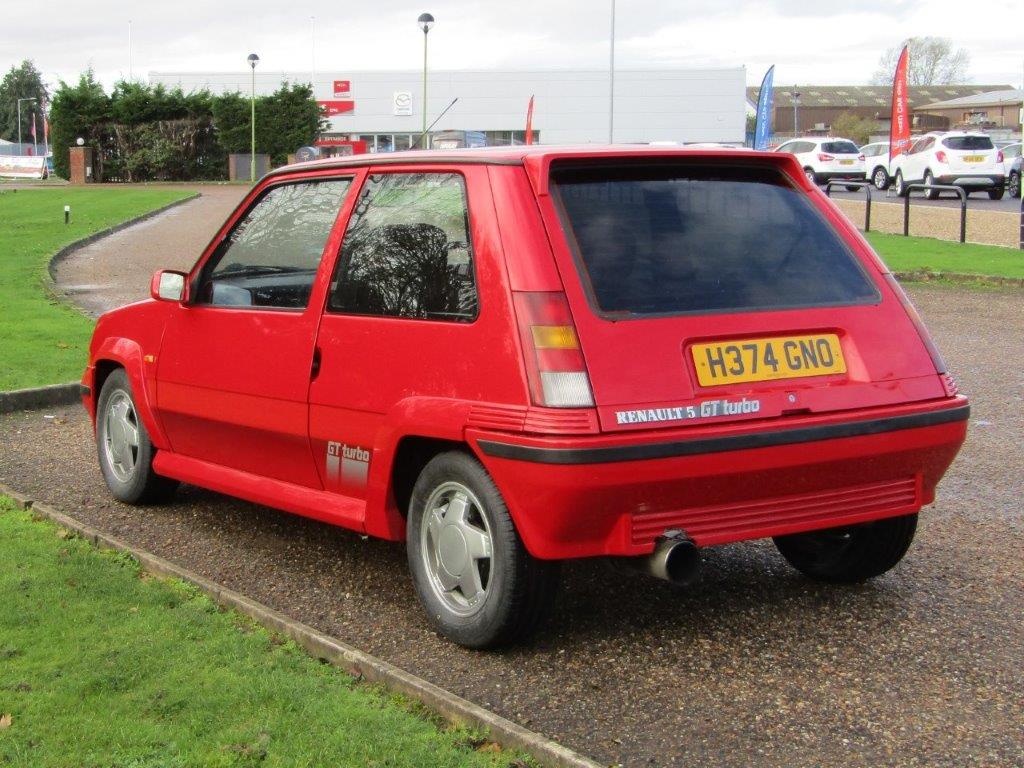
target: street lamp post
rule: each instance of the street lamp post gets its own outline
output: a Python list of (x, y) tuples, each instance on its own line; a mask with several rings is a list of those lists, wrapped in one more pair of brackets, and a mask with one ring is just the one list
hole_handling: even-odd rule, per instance
[(608, 139), (609, 143), (614, 143), (614, 91), (615, 69), (614, 57), (615, 53), (615, 0), (611, 1), (610, 50), (609, 79), (609, 135)]
[(798, 111), (800, 102), (800, 92), (794, 90), (793, 97), (794, 130), (794, 136), (799, 135), (799, 115)]
[(17, 111), (18, 133), (18, 153), (22, 154), (22, 132), (21, 109), (21, 103), (25, 101), (35, 102), (37, 98), (31, 97), (17, 99)]
[(418, 18), (418, 24), (424, 34), (424, 46), (423, 50), (424, 56), (423, 72), (422, 121), (422, 134), (426, 135), (427, 129), (427, 41), (428, 34), (435, 22), (434, 17), (429, 13), (423, 13)]
[(250, 180), (254, 183), (256, 179), (255, 140), (255, 68), (259, 60), (258, 54), (252, 53), (246, 58), (252, 70), (251, 89), (251, 127)]

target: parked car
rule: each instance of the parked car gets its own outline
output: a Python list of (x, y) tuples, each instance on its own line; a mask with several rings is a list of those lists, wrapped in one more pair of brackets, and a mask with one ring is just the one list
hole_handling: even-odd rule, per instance
[[(962, 188), (966, 194), (976, 191), (986, 191), (992, 200), (1001, 199), (1004, 193), (1005, 181), (1002, 152), (996, 148), (987, 134), (969, 132), (927, 133), (917, 139), (905, 153), (892, 159), (894, 192), (901, 197), (909, 193), (907, 186), (913, 183), (954, 185)], [(929, 189), (924, 191), (927, 199), (937, 199), (940, 190)]]
[(542, 146), (334, 158), (276, 169), (260, 180), (187, 272), (157, 271), (149, 299), (105, 314), (97, 322), (82, 383), (83, 400), (95, 426), (100, 469), (115, 499), (134, 504), (153, 503), (186, 482), (389, 540), (406, 542), (413, 585), (430, 623), (458, 644), (481, 649), (525, 637), (552, 606), (562, 559), (620, 557), (670, 581), (692, 580), (702, 548), (771, 536), (787, 562), (814, 579), (855, 583), (884, 573), (902, 559), (914, 535), (917, 518), (964, 439), (969, 408), (904, 292), (846, 218), (807, 181), (793, 155), (750, 151)]
[(1010, 198), (1021, 198), (1021, 184), (1022, 158), (1019, 154), (1013, 161), (1008, 175), (1006, 187)]
[[(864, 158), (856, 144), (847, 139), (837, 138), (807, 137), (785, 142), (777, 148), (775, 152), (787, 152), (795, 155), (806, 175), (815, 184), (822, 185), (833, 179), (864, 181)], [(855, 184), (846, 188), (852, 192), (859, 188)]]
[(1014, 161), (1022, 155), (1022, 144), (1018, 142), (1016, 143), (1011, 143), (998, 147), (1002, 153), (1003, 159), (1004, 172), (1008, 181)]
[(891, 182), (889, 171), (889, 152), (890, 146), (889, 142), (877, 142), (862, 146), (859, 151), (864, 157), (865, 179), (870, 182), (879, 190), (886, 190)]

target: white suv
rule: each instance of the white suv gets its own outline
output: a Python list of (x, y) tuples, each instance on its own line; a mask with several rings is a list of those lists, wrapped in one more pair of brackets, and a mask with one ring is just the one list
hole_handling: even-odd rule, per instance
[(889, 171), (889, 142), (877, 142), (861, 146), (860, 151), (864, 157), (865, 179), (873, 183), (876, 188), (885, 191), (891, 182)]
[[(823, 184), (834, 179), (846, 179), (864, 181), (864, 158), (856, 144), (847, 139), (830, 137), (806, 137), (788, 141), (779, 146), (775, 151), (793, 153), (813, 184)], [(854, 192), (859, 186), (853, 185), (847, 188)]]
[[(905, 153), (893, 158), (891, 165), (895, 193), (901, 197), (909, 194), (908, 185), (914, 183), (956, 185), (969, 194), (973, 191), (987, 190), (989, 197), (994, 200), (1002, 199), (1004, 193), (1005, 179), (1002, 155), (987, 134), (968, 132), (928, 133), (918, 138)], [(926, 189), (925, 196), (929, 199), (937, 199), (940, 190)]]

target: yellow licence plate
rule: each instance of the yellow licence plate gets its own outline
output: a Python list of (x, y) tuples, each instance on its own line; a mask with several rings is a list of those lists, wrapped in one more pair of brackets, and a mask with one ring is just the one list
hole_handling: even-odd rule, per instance
[(786, 337), (745, 339), (695, 344), (690, 348), (700, 386), (709, 386), (846, 373), (846, 367), (838, 337), (835, 333)]
[(984, 161), (985, 157), (981, 155), (973, 155), (969, 156), (964, 156), (964, 161), (971, 163), (979, 163)]
[(844, 160), (840, 160), (840, 164), (843, 165), (853, 165), (854, 161), (852, 160), (846, 159)]

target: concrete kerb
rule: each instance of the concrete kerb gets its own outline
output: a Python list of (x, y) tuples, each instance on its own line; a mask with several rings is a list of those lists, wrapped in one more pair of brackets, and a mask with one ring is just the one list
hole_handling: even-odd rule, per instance
[(177, 578), (192, 584), (221, 605), (239, 611), (273, 632), (289, 637), (312, 656), (341, 668), (351, 674), (416, 700), (448, 721), (484, 731), (494, 741), (506, 748), (525, 752), (542, 764), (554, 768), (601, 768), (599, 764), (543, 736), (395, 666), (322, 633), (271, 608), (169, 561), (102, 532), (43, 503), (39, 503), (1, 483), (0, 493), (13, 499), (17, 505), (74, 533), (98, 547), (125, 552), (134, 558), (144, 570), (157, 576)]
[(74, 404), (80, 400), (80, 385), (77, 381), (70, 383), (8, 391), (0, 391), (0, 414), (8, 413), (21, 410), (33, 410), (56, 406), (62, 406)]

